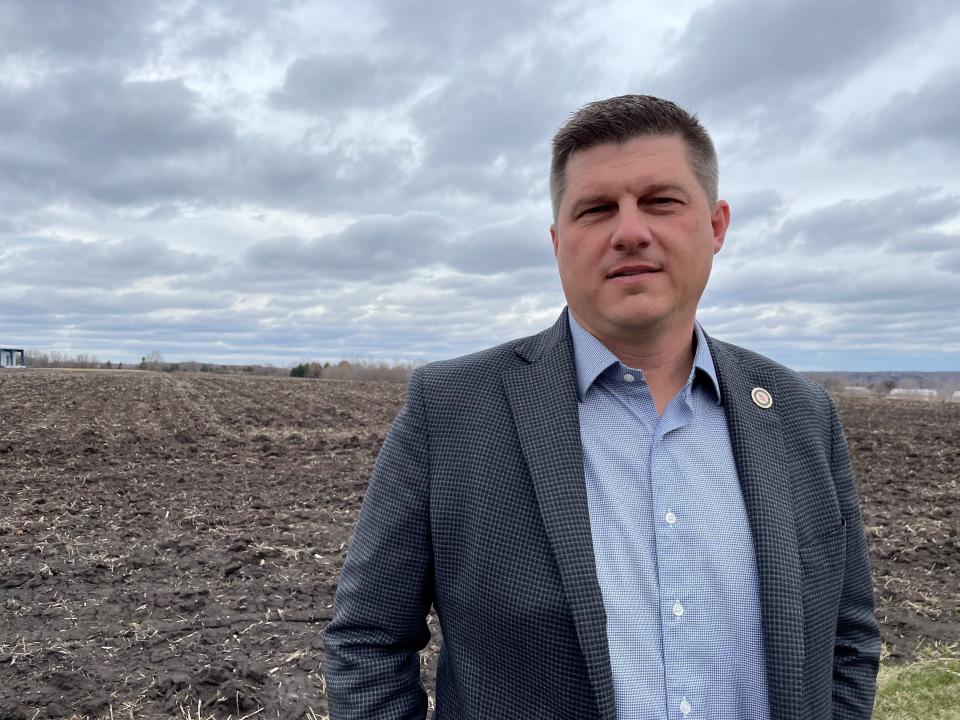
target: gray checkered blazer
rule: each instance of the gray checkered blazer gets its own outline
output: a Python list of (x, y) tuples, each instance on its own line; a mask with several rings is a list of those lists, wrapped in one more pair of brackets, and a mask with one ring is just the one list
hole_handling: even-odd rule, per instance
[[(548, 331), (476, 354), (419, 368), (411, 380), (407, 401), (384, 444), (372, 476), (336, 595), (334, 618), (325, 630), (325, 671), (332, 720), (402, 720), (426, 717), (427, 702), (420, 680), (418, 652), (429, 639), (425, 617), (433, 604), (439, 614), (444, 640), (437, 671), (436, 720), (616, 719), (601, 593), (595, 571), (582, 460), (574, 364), (566, 312)], [(771, 719), (870, 718), (880, 651), (866, 545), (845, 440), (832, 402), (822, 389), (767, 359), (740, 348), (708, 339), (719, 377), (731, 442), (756, 549)], [(774, 406), (763, 410), (751, 401), (751, 390), (759, 385), (772, 393)]]

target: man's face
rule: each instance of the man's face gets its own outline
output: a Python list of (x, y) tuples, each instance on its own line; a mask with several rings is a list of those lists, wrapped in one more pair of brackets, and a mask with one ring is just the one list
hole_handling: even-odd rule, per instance
[(721, 249), (729, 219), (729, 207), (723, 200), (710, 207), (704, 191), (689, 165), (683, 140), (678, 136), (643, 136), (621, 144), (604, 144), (572, 155), (566, 169), (566, 189), (551, 234), (563, 288), (570, 309), (585, 328), (602, 339), (646, 339), (690, 326), (711, 269), (713, 255)]

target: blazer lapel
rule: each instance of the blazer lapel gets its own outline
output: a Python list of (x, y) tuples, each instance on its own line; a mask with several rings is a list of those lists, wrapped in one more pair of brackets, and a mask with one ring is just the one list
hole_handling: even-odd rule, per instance
[[(774, 378), (759, 368), (747, 368), (721, 344), (708, 340), (716, 367), (734, 456), (753, 537), (757, 564), (769, 698), (772, 720), (800, 717), (804, 659), (803, 637), (802, 574), (798, 550), (790, 474), (786, 464), (780, 413), (788, 410), (777, 405), (778, 394)], [(751, 393), (756, 386), (769, 390), (773, 398), (773, 407), (762, 409), (752, 400)]]
[(585, 659), (601, 718), (615, 720), (616, 714), (602, 597), (596, 573), (583, 468), (575, 371), (565, 311), (555, 326), (537, 338), (538, 342), (519, 347), (516, 351), (530, 363), (504, 372), (504, 383), (517, 426), (521, 445), (534, 485), (547, 535), (552, 546)]

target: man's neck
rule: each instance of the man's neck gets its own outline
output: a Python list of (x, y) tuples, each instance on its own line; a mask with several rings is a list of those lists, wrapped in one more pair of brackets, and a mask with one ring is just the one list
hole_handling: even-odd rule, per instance
[(663, 412), (676, 393), (686, 384), (693, 366), (694, 354), (694, 319), (690, 319), (689, 323), (660, 332), (640, 337), (602, 336), (587, 326), (577, 317), (577, 322), (601, 342), (626, 366), (642, 370), (659, 414)]

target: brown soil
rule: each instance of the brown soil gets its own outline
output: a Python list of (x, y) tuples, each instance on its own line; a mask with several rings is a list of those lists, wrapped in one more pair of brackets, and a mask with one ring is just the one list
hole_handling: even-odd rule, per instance
[[(400, 384), (108, 371), (7, 371), (0, 374), (0, 684), (0, 720), (65, 717), (208, 718), (321, 718), (325, 713), (320, 632), (329, 617), (337, 575), (375, 455), (404, 395)], [(920, 639), (960, 641), (960, 513), (960, 404), (840, 399), (863, 497), (885, 640), (894, 657), (910, 657)], [(428, 684), (437, 647), (435, 639), (426, 656)]]
[(942, 641), (952, 643), (960, 641), (960, 403), (854, 398), (838, 398), (838, 405), (847, 436), (860, 493), (864, 519), (870, 545), (877, 607), (885, 648), (893, 659), (912, 659), (920, 642)]

